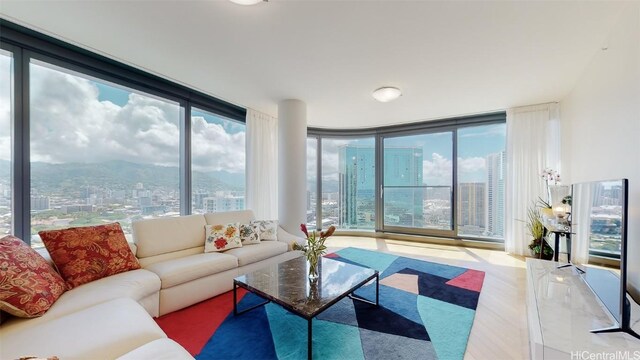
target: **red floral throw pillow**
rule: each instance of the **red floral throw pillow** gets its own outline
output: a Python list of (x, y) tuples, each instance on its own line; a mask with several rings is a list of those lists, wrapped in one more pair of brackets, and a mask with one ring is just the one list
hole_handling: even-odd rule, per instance
[(42, 316), (63, 293), (66, 289), (64, 281), (51, 265), (39, 254), (23, 241), (13, 236), (7, 236), (0, 239), (0, 310), (4, 311), (18, 317), (35, 317)]
[(80, 227), (58, 230), (41, 231), (39, 234), (43, 241), (62, 277), (65, 281), (68, 289), (105, 277), (140, 268), (138, 261), (133, 254), (126, 240), (120, 224), (114, 223), (98, 226)]

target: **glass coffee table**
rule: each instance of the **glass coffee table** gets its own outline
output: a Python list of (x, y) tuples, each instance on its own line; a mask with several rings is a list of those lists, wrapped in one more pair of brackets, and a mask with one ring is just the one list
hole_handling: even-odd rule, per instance
[[(339, 301), (347, 296), (355, 300), (367, 303), (377, 307), (379, 303), (379, 274), (376, 270), (326, 258), (322, 258), (319, 267), (319, 278), (311, 282), (308, 277), (308, 263), (304, 257), (299, 257), (281, 263), (275, 264), (235, 278), (233, 292), (234, 312), (236, 316), (271, 302), (277, 303), (287, 310), (307, 320), (308, 324), (308, 358), (312, 359), (312, 319)], [(243, 288), (265, 299), (266, 301), (242, 310), (237, 309), (237, 287)], [(353, 294), (353, 292), (374, 279), (376, 288), (375, 301), (365, 299)]]

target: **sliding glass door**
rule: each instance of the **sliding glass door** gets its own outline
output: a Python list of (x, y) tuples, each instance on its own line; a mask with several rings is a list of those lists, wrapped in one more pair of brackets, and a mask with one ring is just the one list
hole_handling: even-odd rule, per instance
[(12, 152), (13, 136), (12, 132), (13, 112), (13, 105), (14, 101), (12, 88), (13, 82), (13, 57), (11, 52), (0, 50), (0, 237), (12, 233), (13, 229), (12, 225), (13, 221), (12, 216), (12, 183), (11, 179), (12, 169)]
[(382, 199), (384, 212), (383, 221), (383, 231), (393, 231), (447, 234), (452, 232), (453, 228), (452, 216), (453, 154), (453, 131), (448, 131), (413, 135), (383, 137), (383, 145), (382, 162), (383, 166)]

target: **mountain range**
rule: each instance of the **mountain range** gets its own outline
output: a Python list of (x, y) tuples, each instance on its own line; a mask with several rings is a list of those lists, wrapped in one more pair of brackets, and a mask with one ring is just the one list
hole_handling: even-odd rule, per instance
[[(179, 188), (179, 167), (161, 166), (114, 160), (100, 163), (72, 163), (54, 164), (39, 162), (31, 162), (31, 170), (32, 188), (43, 194), (59, 192), (63, 193), (81, 191), (82, 187), (91, 186), (105, 187), (115, 190), (134, 189), (137, 183), (142, 183), (145, 189), (155, 189), (164, 188), (170, 190)], [(213, 190), (238, 191), (244, 190), (244, 174), (233, 174), (226, 172), (203, 172), (193, 171), (192, 176), (192, 186), (195, 192), (200, 189)], [(0, 177), (8, 178), (10, 173), (10, 162), (0, 159)]]

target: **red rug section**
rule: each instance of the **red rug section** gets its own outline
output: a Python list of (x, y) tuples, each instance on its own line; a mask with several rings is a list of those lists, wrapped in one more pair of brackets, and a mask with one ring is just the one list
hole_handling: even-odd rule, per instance
[[(167, 335), (169, 338), (174, 340), (184, 347), (192, 356), (199, 354), (204, 346), (216, 330), (233, 310), (233, 292), (231, 291), (194, 305), (184, 309), (167, 314), (155, 319), (157, 323)], [(246, 293), (246, 290), (238, 288), (237, 293), (239, 302)]]
[(445, 284), (449, 285), (454, 286), (478, 292), (480, 292), (483, 284), (485, 273), (481, 271), (473, 270), (469, 269), (460, 275), (450, 280)]

